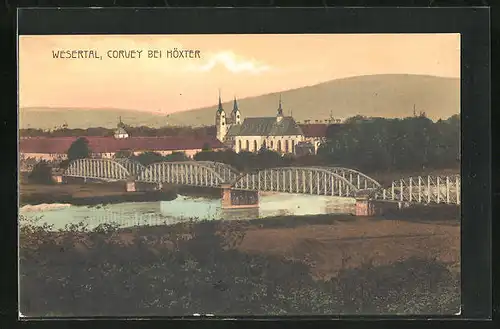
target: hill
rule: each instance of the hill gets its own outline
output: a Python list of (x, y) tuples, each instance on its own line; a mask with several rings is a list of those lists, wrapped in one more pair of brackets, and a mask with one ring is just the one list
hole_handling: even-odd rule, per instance
[(84, 128), (93, 127), (116, 128), (119, 116), (124, 123), (135, 126), (143, 125), (157, 128), (163, 126), (167, 125), (167, 116), (144, 111), (121, 109), (108, 109), (104, 108), (100, 109), (70, 108), (28, 107), (30, 108), (21, 108), (19, 112), (19, 127), (24, 129), (29, 128), (52, 129), (57, 126), (59, 127), (66, 123), (69, 128)]
[[(330, 113), (336, 118), (345, 118), (357, 115), (384, 117), (404, 117), (412, 115), (414, 106), (417, 111), (423, 111), (432, 119), (446, 118), (460, 112), (460, 80), (456, 78), (446, 78), (430, 76), (394, 74), (395, 75), (381, 75), (361, 76), (334, 80), (314, 85), (281, 92), (284, 110), (287, 115), (291, 112), (297, 121), (312, 120), (323, 120), (330, 117)], [(67, 122), (70, 128), (94, 126), (115, 127), (118, 116), (122, 116), (123, 121), (131, 125), (145, 125), (156, 127), (168, 124), (179, 125), (214, 125), (216, 104), (207, 107), (174, 113), (168, 116), (139, 111), (111, 109), (88, 110), (82, 109), (43, 109), (26, 108), (21, 110), (20, 119), (20, 127), (25, 129), (28, 125), (39, 128), (49, 128)], [(239, 100), (239, 107), (243, 117), (266, 116), (274, 115), (278, 105), (278, 93), (268, 94)], [(222, 104), (228, 113), (232, 108), (232, 101)]]

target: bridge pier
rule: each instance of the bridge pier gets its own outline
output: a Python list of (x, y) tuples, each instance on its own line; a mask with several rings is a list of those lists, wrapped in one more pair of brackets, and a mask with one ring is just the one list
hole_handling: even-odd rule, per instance
[(62, 184), (63, 182), (63, 176), (61, 175), (53, 175), (53, 180), (58, 184)]
[(221, 186), (222, 190), (222, 198), (221, 202), (222, 206), (222, 209), (230, 209), (253, 208), (259, 208), (259, 195), (258, 191), (233, 190), (230, 184), (224, 184)]
[(126, 191), (129, 192), (136, 192), (136, 184), (134, 180), (129, 180), (128, 182), (127, 180), (126, 187)]
[(402, 203), (389, 202), (379, 201), (364, 197), (357, 197), (356, 200), (356, 211), (355, 216), (380, 216), (386, 213), (386, 211), (391, 210), (398, 209), (402, 209)]

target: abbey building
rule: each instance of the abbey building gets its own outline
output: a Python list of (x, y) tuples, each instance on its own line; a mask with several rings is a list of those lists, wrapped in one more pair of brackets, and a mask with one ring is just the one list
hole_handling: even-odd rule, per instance
[(315, 153), (321, 141), (321, 138), (308, 138), (292, 116), (285, 116), (282, 107), (281, 96), (275, 116), (265, 117), (251, 117), (243, 119), (236, 99), (234, 99), (233, 108), (228, 116), (223, 108), (220, 96), (215, 121), (217, 133), (217, 139), (236, 152), (244, 151), (257, 152), (263, 148), (276, 151), (283, 154), (296, 153), (296, 147), (305, 144), (311, 145)]

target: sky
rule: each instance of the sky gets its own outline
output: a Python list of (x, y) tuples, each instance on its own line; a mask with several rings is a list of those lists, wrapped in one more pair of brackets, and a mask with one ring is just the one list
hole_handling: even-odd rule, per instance
[[(460, 78), (460, 34), (305, 34), (301, 35), (111, 35), (19, 36), (19, 107), (109, 108), (141, 110), (165, 114), (217, 104), (219, 91), (223, 101), (227, 101), (303, 87), (331, 80), (362, 75), (385, 74), (418, 74)], [(100, 58), (85, 59), (81, 58), (63, 59), (54, 57), (52, 52), (60, 50), (95, 50)], [(176, 49), (199, 51), (199, 58), (165, 58), (166, 51)], [(108, 58), (108, 51), (121, 51), (142, 50), (141, 58)], [(163, 58), (147, 58), (147, 50), (160, 50)]]

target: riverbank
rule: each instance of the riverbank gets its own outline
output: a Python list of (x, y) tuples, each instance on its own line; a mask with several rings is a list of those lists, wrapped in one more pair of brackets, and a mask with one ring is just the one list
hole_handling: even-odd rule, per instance
[(177, 191), (173, 188), (165, 188), (162, 190), (146, 190), (135, 192), (126, 192), (125, 182), (115, 182), (111, 183), (98, 183), (76, 184), (59, 184), (47, 185), (22, 183), (19, 185), (20, 199), (19, 197), (20, 206), (47, 204), (95, 205), (128, 202), (168, 201), (173, 200), (177, 197)]
[(255, 315), (357, 314), (376, 313), (394, 314), (453, 313), (458, 311), (460, 303), (459, 265), (460, 261), (460, 229), (457, 218), (441, 218), (442, 223), (423, 223), (424, 218), (414, 222), (373, 217), (362, 218), (346, 215), (322, 215), (318, 216), (282, 217), (244, 221), (220, 221), (188, 222), (169, 226), (137, 227), (122, 229), (102, 228), (93, 232), (48, 232), (25, 228), (20, 231), (21, 311), (26, 315), (67, 315), (78, 316), (101, 315), (105, 316), (124, 315), (189, 315), (196, 313)]

